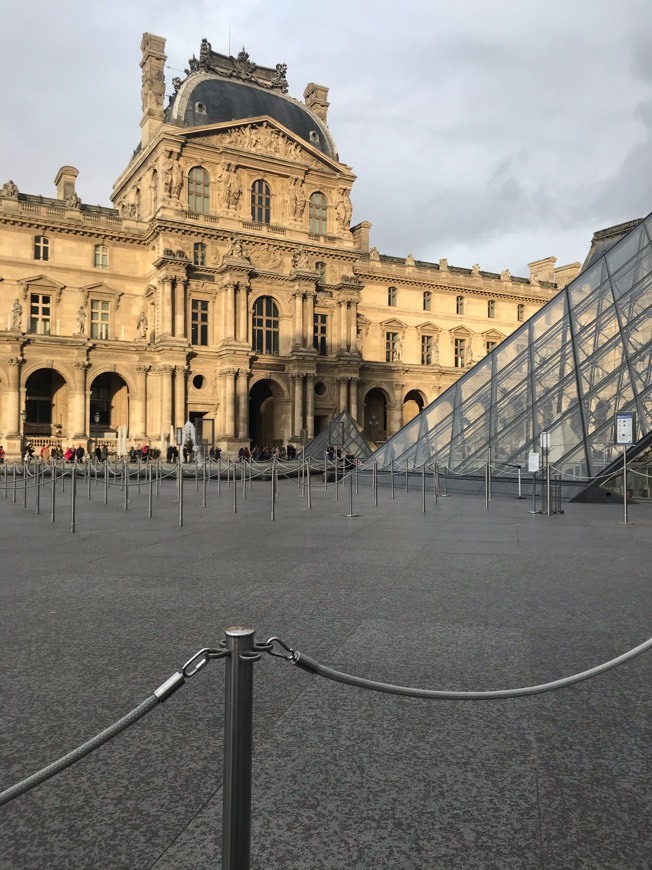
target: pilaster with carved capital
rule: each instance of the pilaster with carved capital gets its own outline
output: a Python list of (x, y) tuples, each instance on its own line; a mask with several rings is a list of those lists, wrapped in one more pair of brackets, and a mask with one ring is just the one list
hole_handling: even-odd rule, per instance
[(10, 438), (16, 438), (20, 437), (20, 383), (21, 367), (24, 361), (21, 357), (10, 357), (7, 361), (9, 386), (4, 398), (4, 404), (5, 408), (2, 420), (6, 420), (7, 431), (5, 433), (5, 437)]

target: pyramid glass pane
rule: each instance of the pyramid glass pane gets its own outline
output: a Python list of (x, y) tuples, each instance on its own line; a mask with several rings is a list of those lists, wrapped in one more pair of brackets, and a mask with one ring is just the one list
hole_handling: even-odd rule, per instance
[(303, 449), (303, 456), (315, 459), (323, 459), (330, 444), (339, 447), (346, 453), (351, 453), (357, 458), (363, 460), (370, 456), (375, 446), (364, 434), (358, 425), (346, 411), (342, 411)]
[(540, 432), (551, 432), (551, 456), (558, 470), (576, 477), (596, 474), (612, 459), (613, 415), (618, 410), (638, 410), (639, 432), (648, 433), (652, 427), (652, 248), (648, 231), (652, 226), (650, 216), (625, 235), (486, 358), (468, 372), (374, 454), (380, 466), (407, 458), (414, 464), (437, 461), (457, 472), (481, 473), (489, 451), (502, 462), (524, 462), (529, 451), (537, 451)]

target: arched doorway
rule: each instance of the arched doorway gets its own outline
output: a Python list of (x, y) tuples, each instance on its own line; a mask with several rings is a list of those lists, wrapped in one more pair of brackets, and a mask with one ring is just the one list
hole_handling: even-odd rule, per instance
[(91, 384), (90, 407), (90, 425), (92, 437), (99, 437), (107, 433), (117, 433), (119, 427), (123, 425), (125, 434), (128, 434), (129, 417), (128, 388), (126, 383), (122, 377), (112, 372), (106, 372), (95, 377)]
[(366, 395), (364, 407), (364, 430), (366, 435), (372, 440), (377, 443), (384, 442), (387, 438), (387, 400), (384, 392), (379, 388), (373, 388)]
[(425, 404), (423, 395), (417, 390), (410, 390), (405, 396), (403, 401), (402, 416), (402, 425), (405, 425), (422, 411)]
[(263, 379), (253, 384), (249, 396), (249, 432), (252, 443), (261, 446), (272, 445), (283, 442), (283, 421), (279, 406), (279, 400), (283, 400), (283, 394), (279, 385), (270, 379)]
[(25, 389), (25, 435), (33, 437), (40, 436), (60, 436), (68, 419), (68, 391), (66, 381), (55, 369), (38, 369), (27, 378)]

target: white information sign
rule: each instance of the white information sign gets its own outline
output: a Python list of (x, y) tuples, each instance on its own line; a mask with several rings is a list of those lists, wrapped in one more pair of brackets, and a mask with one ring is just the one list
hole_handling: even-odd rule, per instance
[(537, 452), (530, 452), (528, 455), (528, 472), (538, 472), (540, 469), (540, 454)]
[(632, 412), (624, 413), (616, 413), (615, 424), (615, 441), (616, 445), (630, 445), (635, 443), (635, 414)]

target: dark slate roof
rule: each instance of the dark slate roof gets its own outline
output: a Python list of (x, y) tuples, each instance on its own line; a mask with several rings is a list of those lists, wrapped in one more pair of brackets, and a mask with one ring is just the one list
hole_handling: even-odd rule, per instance
[(272, 93), (260, 87), (243, 82), (227, 80), (223, 77), (209, 74), (191, 76), (183, 82), (167, 111), (167, 121), (185, 127), (203, 126), (264, 116), (268, 116), (277, 121), (311, 145), (331, 157), (336, 157), (331, 141), (322, 123), (307, 107), (291, 98), (278, 93)]

